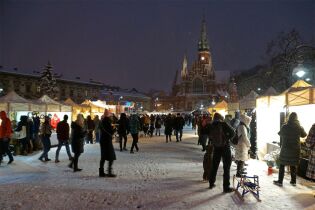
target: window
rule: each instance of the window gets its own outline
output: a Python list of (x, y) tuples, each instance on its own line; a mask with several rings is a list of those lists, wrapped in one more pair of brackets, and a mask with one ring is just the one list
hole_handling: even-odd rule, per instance
[(73, 97), (74, 96), (74, 92), (71, 88), (70, 93), (70, 97)]
[(30, 94), (31, 92), (31, 84), (27, 83), (26, 86), (26, 93)]
[(202, 93), (203, 91), (203, 81), (199, 78), (195, 78), (193, 82), (193, 93)]

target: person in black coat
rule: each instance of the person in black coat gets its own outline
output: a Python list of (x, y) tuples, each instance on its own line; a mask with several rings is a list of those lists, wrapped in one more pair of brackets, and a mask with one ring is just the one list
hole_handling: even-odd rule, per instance
[[(105, 108), (104, 116), (100, 124), (101, 137), (100, 140), (101, 158), (100, 162), (99, 175), (101, 177), (116, 177), (116, 175), (112, 173), (112, 169), (113, 161), (116, 160), (116, 157), (112, 141), (112, 136), (114, 132), (112, 125), (112, 122), (110, 118), (110, 112), (106, 109)], [(104, 170), (104, 166), (106, 159), (108, 162), (108, 174), (105, 174)]]
[[(118, 124), (119, 144), (120, 142), (120, 151), (124, 151), (123, 150), (127, 151), (126, 147), (127, 139), (127, 135), (129, 132), (129, 121), (125, 113), (121, 113), (120, 118), (117, 122)], [(122, 141), (124, 138), (124, 145), (122, 148)]]
[(84, 151), (84, 138), (86, 134), (86, 132), (84, 129), (84, 118), (82, 114), (78, 114), (77, 116), (77, 120), (71, 124), (71, 133), (72, 131), (71, 139), (71, 143), (72, 151), (74, 154), (74, 156), (70, 164), (69, 165), (70, 168), (73, 168), (73, 172), (81, 171), (83, 169), (78, 168), (78, 161), (79, 157)]
[(171, 113), (170, 115), (169, 113), (164, 122), (165, 129), (166, 143), (168, 143), (168, 140), (171, 141), (171, 137), (173, 128), (173, 121)]
[(223, 193), (229, 193), (234, 190), (230, 187), (230, 168), (232, 160), (231, 153), (230, 145), (229, 141), (234, 137), (235, 133), (232, 127), (227, 124), (227, 123), (223, 121), (223, 117), (219, 113), (215, 113), (213, 119), (209, 134), (209, 144), (211, 143), (213, 146), (213, 155), (210, 174), (209, 181), (209, 188), (211, 189), (215, 187), (215, 184), (217, 172), (221, 159), (223, 160), (223, 171), (224, 169), (223, 178)]
[(181, 113), (177, 113), (177, 115), (174, 121), (175, 121), (174, 124), (174, 128), (176, 137), (176, 141), (178, 142), (182, 140), (183, 130), (183, 128), (185, 124), (185, 120), (184, 119), (180, 114)]

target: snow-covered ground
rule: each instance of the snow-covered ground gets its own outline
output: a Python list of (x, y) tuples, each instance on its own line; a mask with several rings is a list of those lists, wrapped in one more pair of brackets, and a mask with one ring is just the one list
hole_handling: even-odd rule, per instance
[[(128, 209), (245, 209), (315, 209), (315, 199), (312, 194), (315, 190), (315, 183), (310, 182), (299, 178), (297, 188), (289, 184), (289, 174), (286, 174), (283, 188), (271, 184), (273, 180), (277, 179), (277, 172), (270, 176), (267, 175), (267, 168), (266, 163), (255, 160), (248, 161), (248, 173), (259, 175), (261, 188), (261, 202), (257, 201), (251, 194), (246, 195), (243, 203), (234, 193), (226, 194), (222, 193), (222, 166), (220, 166), (217, 178), (217, 187), (212, 190), (208, 189), (208, 183), (202, 182), (203, 166), (202, 168), (203, 153), (197, 143), (197, 138), (192, 131), (186, 129), (182, 142), (176, 143), (174, 136), (172, 142), (166, 144), (164, 137), (141, 138), (139, 143), (140, 151), (133, 154), (126, 152), (120, 152), (118, 144), (114, 143), (116, 150), (117, 159), (114, 163), (113, 170), (117, 174), (117, 178), (98, 178), (99, 161), (100, 157), (98, 144), (85, 146), (85, 151), (79, 159), (79, 166), (83, 171), (74, 173), (67, 166), (69, 162), (64, 147), (61, 151), (60, 158), (61, 162), (57, 164), (54, 161), (56, 147), (48, 153), (52, 161), (44, 163), (38, 160), (39, 154), (15, 157), (15, 161), (9, 166), (4, 163), (0, 166), (0, 209)], [(235, 174), (236, 167), (234, 163), (231, 168), (231, 174)], [(128, 137), (128, 149), (130, 146), (132, 137)]]

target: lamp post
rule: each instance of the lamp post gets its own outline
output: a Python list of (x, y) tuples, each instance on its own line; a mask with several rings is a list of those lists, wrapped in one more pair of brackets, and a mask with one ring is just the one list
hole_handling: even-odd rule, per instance
[(120, 96), (119, 99), (118, 103), (119, 111), (119, 115), (121, 112), (121, 101), (123, 98), (123, 96)]

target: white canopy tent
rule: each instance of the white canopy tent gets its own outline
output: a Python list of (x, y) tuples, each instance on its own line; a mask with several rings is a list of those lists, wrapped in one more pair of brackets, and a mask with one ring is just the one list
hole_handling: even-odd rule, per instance
[(18, 120), (21, 115), (26, 115), (30, 112), (32, 111), (31, 106), (33, 105), (32, 102), (18, 95), (16, 92), (12, 91), (6, 95), (0, 98), (0, 111), (5, 111), (7, 112), (10, 119), (13, 120)]
[(242, 98), (239, 102), (239, 106), (240, 110), (252, 109), (256, 108), (256, 99), (259, 95), (254, 91), (252, 90), (249, 94)]
[(285, 95), (278, 95), (274, 88), (270, 87), (264, 94), (264, 95), (256, 99), (256, 111), (257, 133), (257, 142), (258, 154), (262, 156), (267, 153), (268, 145), (275, 141), (279, 141), (279, 137), (278, 133), (280, 129), (281, 125), (281, 113), (285, 113)]

